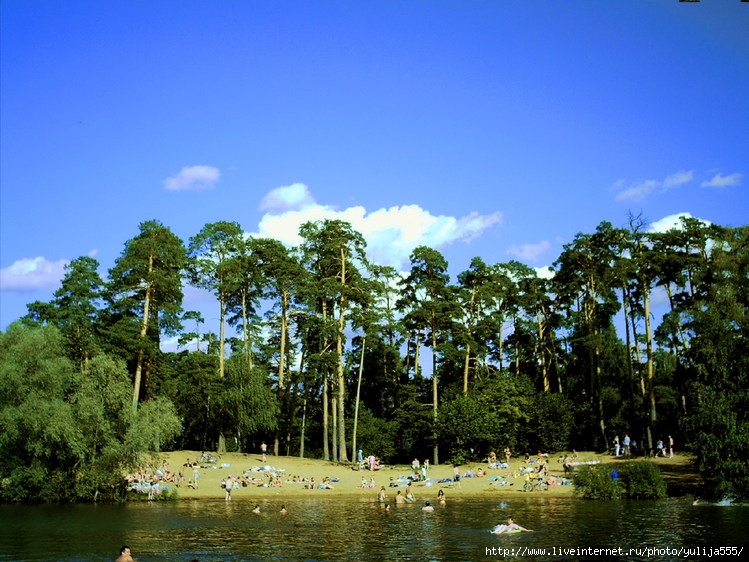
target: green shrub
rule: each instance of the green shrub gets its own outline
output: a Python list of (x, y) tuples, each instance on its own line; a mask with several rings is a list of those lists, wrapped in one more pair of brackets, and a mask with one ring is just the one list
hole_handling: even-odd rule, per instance
[(469, 463), (473, 459), (471, 459), (466, 451), (457, 451), (449, 459), (448, 463), (453, 465), (458, 466)]
[(648, 461), (629, 461), (622, 464), (619, 468), (613, 469), (599, 465), (591, 466), (584, 465), (576, 469), (573, 477), (574, 491), (575, 495), (588, 499), (615, 499), (619, 498), (636, 499), (662, 499), (667, 497), (665, 481), (659, 468), (654, 464)]
[(659, 468), (651, 462), (647, 461), (630, 461), (623, 464), (620, 473), (620, 477), (624, 491), (624, 497), (631, 499), (662, 499), (667, 496), (666, 489), (666, 483)]
[(618, 479), (614, 478), (610, 469), (598, 465), (594, 466), (584, 465), (576, 468), (573, 476), (574, 494), (585, 499), (616, 499), (621, 497), (621, 487)]

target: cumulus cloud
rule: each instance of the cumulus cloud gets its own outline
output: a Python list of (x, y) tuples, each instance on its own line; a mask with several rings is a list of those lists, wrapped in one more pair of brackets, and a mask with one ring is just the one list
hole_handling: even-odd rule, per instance
[(631, 183), (624, 180), (618, 180), (611, 188), (618, 193), (614, 196), (616, 201), (640, 201), (646, 198), (655, 191), (665, 191), (669, 189), (692, 181), (694, 175), (693, 171), (680, 171), (666, 177), (664, 180), (639, 180)]
[(19, 259), (8, 267), (0, 270), (0, 291), (29, 291), (39, 289), (55, 287), (61, 282), (65, 273), (64, 267), (70, 262), (64, 259), (54, 262), (41, 257)]
[(299, 183), (295, 183), (291, 185), (279, 187), (269, 192), (262, 200), (259, 209), (273, 213), (280, 213), (292, 210), (298, 210), (316, 204), (309, 189), (305, 184)]
[(742, 174), (736, 173), (727, 176), (717, 173), (711, 180), (707, 181), (703, 181), (701, 184), (702, 187), (708, 187), (721, 188), (731, 186), (739, 185), (741, 182)]
[[(682, 224), (681, 219), (684, 218), (695, 218), (688, 212), (684, 212), (666, 216), (650, 224), (648, 228), (648, 232), (660, 233), (675, 229), (680, 229)], [(711, 224), (710, 222), (702, 219), (698, 219), (706, 226)]]
[(181, 171), (175, 175), (168, 178), (164, 181), (164, 185), (167, 190), (179, 191), (180, 190), (191, 190), (210, 189), (217, 183), (220, 177), (220, 172), (216, 167), (201, 165), (193, 166), (183, 167)]
[(535, 244), (526, 244), (519, 246), (513, 246), (508, 249), (507, 253), (516, 257), (523, 261), (534, 261), (550, 250), (551, 246), (549, 242), (545, 240)]
[(331, 219), (341, 220), (351, 224), (353, 229), (361, 233), (367, 241), (367, 252), (370, 259), (380, 264), (401, 267), (408, 263), (408, 257), (415, 247), (424, 245), (437, 249), (458, 241), (469, 242), (502, 220), (502, 214), (497, 212), (487, 215), (474, 212), (462, 217), (434, 215), (416, 205), (395, 206), (368, 212), (361, 205), (340, 209), (316, 203), (307, 187), (302, 184), (295, 184), (286, 188), (279, 188), (269, 193), (263, 200), (267, 209), (277, 209), (286, 203), (288, 210), (265, 214), (258, 225), (258, 232), (254, 236), (274, 238), (288, 245), (297, 245), (303, 242), (297, 231), (304, 222)]
[(549, 266), (544, 266), (542, 267), (538, 267), (534, 268), (538, 277), (544, 279), (552, 279), (555, 273), (553, 269)]

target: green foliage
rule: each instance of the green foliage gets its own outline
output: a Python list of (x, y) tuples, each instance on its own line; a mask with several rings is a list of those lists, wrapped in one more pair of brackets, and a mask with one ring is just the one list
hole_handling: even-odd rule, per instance
[(181, 429), (168, 400), (159, 399), (145, 403), (140, 414), (136, 419), (129, 404), (132, 388), (124, 364), (104, 356), (94, 356), (82, 371), (65, 356), (63, 338), (55, 326), (29, 327), (18, 323), (10, 326), (8, 332), (0, 335), (0, 477), (0, 500), (12, 502), (42, 502), (116, 500), (124, 496), (123, 471), (133, 466), (141, 448), (158, 446), (159, 439), (168, 439)]
[(544, 393), (536, 396), (533, 400), (531, 419), (528, 429), (530, 450), (537, 449), (546, 452), (552, 453), (557, 451), (569, 449), (571, 436), (574, 424), (574, 405), (571, 400), (558, 393)]
[(461, 395), (449, 401), (445, 401), (440, 409), (436, 425), (436, 430), (440, 445), (446, 447), (449, 458), (456, 459), (459, 455), (469, 453), (471, 448), (480, 456), (493, 449), (493, 444), (499, 431), (498, 419), (476, 398), (470, 395)]
[(169, 446), (174, 438), (182, 429), (181, 423), (176, 414), (175, 407), (167, 398), (157, 397), (142, 404), (139, 408), (138, 414), (126, 433), (125, 442), (129, 449), (135, 451), (159, 451)]
[(648, 461), (628, 461), (623, 464), (619, 474), (622, 484), (624, 497), (631, 499), (663, 499), (667, 497), (666, 484), (660, 469), (653, 463)]
[(622, 495), (622, 487), (618, 479), (614, 479), (610, 468), (597, 465), (583, 465), (576, 468), (573, 476), (574, 494), (585, 499), (619, 499)]
[[(329, 392), (338, 392), (338, 429), (340, 451), (345, 451), (354, 399), (362, 343), (366, 340), (358, 433), (358, 444), (388, 461), (430, 457), (436, 444), (454, 461), (510, 446), (516, 453), (573, 448), (602, 450), (614, 435), (628, 432), (639, 441), (648, 428), (655, 439), (674, 433), (678, 446), (695, 451), (706, 497), (749, 499), (749, 243), (749, 227), (725, 228), (685, 218), (679, 228), (658, 234), (601, 223), (594, 234), (580, 234), (562, 251), (551, 282), (519, 262), (490, 265), (475, 257), (453, 286), (445, 258), (433, 248), (415, 248), (408, 277), (398, 282), (396, 271), (366, 262), (363, 237), (342, 221), (310, 223), (300, 230), (305, 241), (298, 248), (248, 238), (237, 223), (212, 223), (190, 240), (190, 262), (181, 241), (157, 221), (144, 222), (112, 269), (105, 292), (93, 258), (74, 259), (52, 301), (29, 304), (29, 316), (0, 336), (0, 495), (6, 501), (57, 501), (121, 496), (120, 472), (142, 449), (186, 448), (213, 449), (220, 434), (241, 446), (277, 431), (289, 448), (301, 444), (302, 416), (306, 454), (322, 452), (322, 377), (335, 376)], [(180, 315), (185, 270), (192, 284), (211, 290), (218, 300), (222, 328), (227, 316), (241, 329), (242, 339), (202, 333), (209, 356), (197, 344), (201, 321), (197, 314)], [(580, 487), (601, 496), (659, 497), (655, 473), (626, 472), (623, 465), (619, 489), (604, 475), (582, 472)], [(640, 329), (646, 316), (645, 301), (656, 286), (665, 289), (670, 305), (654, 341)], [(180, 318), (196, 320), (193, 333), (181, 337), (196, 352), (162, 353), (159, 338), (178, 329)], [(623, 302), (633, 331), (623, 344), (612, 319)], [(643, 392), (640, 377), (648, 375), (649, 345), (657, 342), (654, 377)], [(430, 357), (436, 376), (425, 378), (421, 370)], [(125, 407), (129, 397), (145, 398), (139, 409)], [(132, 374), (144, 379), (133, 387)]]
[(257, 369), (250, 369), (245, 358), (240, 355), (234, 355), (228, 359), (225, 381), (214, 409), (219, 417), (222, 429), (228, 435), (238, 433), (244, 436), (274, 431), (277, 427), (279, 408), (278, 400), (267, 382), (267, 377), (263, 377), (261, 372)]
[[(399, 441), (399, 435), (397, 423), (373, 416), (367, 409), (360, 407), (357, 429), (357, 447), (364, 451), (365, 456), (372, 454), (386, 463), (392, 463), (397, 453), (397, 444)], [(354, 456), (356, 459), (356, 450)]]
[(575, 469), (573, 476), (574, 490), (575, 495), (587, 499), (662, 499), (666, 497), (666, 486), (665, 481), (658, 467), (649, 461), (629, 461), (614, 469), (608, 466), (594, 465), (583, 465)]
[(747, 419), (749, 408), (749, 394), (746, 390), (738, 391), (730, 397), (711, 388), (699, 385), (700, 402), (691, 415), (684, 420), (683, 426), (687, 434), (691, 435), (697, 456), (697, 468), (703, 478), (704, 486), (702, 491), (703, 497), (714, 500), (718, 500), (726, 498), (745, 499), (749, 498), (749, 467), (746, 461), (749, 456), (749, 419)]
[(432, 408), (416, 401), (408, 400), (399, 408), (395, 411), (394, 418), (398, 428), (398, 433), (400, 437), (397, 441), (397, 455), (400, 460), (417, 458), (429, 458), (434, 441), (433, 426), (434, 426)]
[[(480, 398), (483, 408), (496, 419), (496, 432), (493, 437), (491, 449), (497, 451), (502, 450), (508, 446), (514, 450), (520, 445), (527, 446), (522, 441), (522, 436), (525, 429), (529, 428), (532, 411), (533, 388), (529, 379), (524, 376), (511, 375), (505, 372), (499, 372), (485, 378), (476, 384), (476, 393)], [(481, 455), (490, 451), (480, 451)]]

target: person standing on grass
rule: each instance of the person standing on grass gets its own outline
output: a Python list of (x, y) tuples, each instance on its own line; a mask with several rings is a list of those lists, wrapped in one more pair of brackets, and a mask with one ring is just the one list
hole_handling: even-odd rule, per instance
[(200, 476), (199, 467), (197, 463), (196, 463), (194, 464), (193, 465), (193, 484), (195, 489), (198, 489), (199, 485), (198, 481), (199, 481)]

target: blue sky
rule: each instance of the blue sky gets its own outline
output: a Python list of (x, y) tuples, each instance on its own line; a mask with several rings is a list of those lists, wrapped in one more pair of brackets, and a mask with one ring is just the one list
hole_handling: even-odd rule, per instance
[[(103, 278), (143, 220), (158, 219), (186, 241), (210, 221), (237, 221), (248, 231), (294, 243), (299, 223), (328, 217), (348, 220), (367, 237), (373, 259), (405, 269), (414, 246), (424, 244), (442, 251), (454, 275), (467, 268), (474, 255), (491, 264), (516, 259), (540, 269), (551, 264), (578, 232), (592, 232), (603, 219), (625, 227), (628, 212), (639, 213), (657, 229), (681, 213), (730, 227), (747, 224), (749, 216), (749, 3), (727, 0), (681, 3), (676, 0), (629, 1), (355, 2), (0, 1), (0, 330), (26, 312), (26, 302), (50, 299), (69, 260), (88, 254), (101, 261)], [(212, 310), (204, 295), (190, 290), (184, 307)]]

